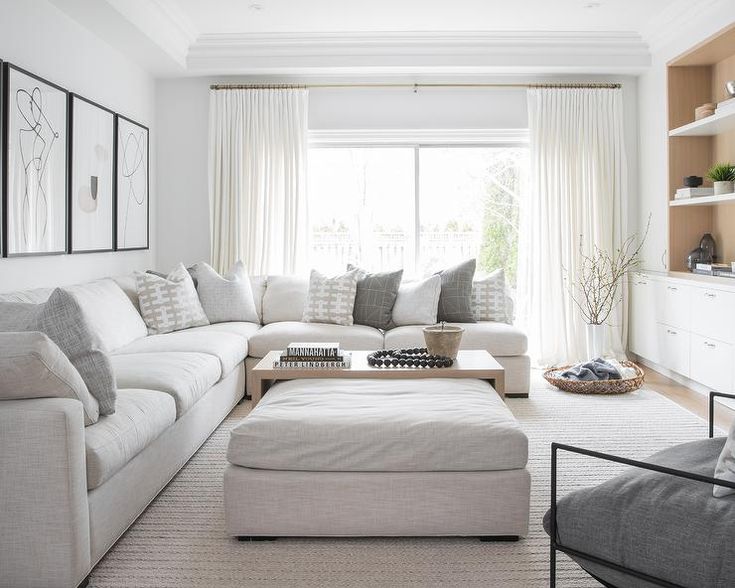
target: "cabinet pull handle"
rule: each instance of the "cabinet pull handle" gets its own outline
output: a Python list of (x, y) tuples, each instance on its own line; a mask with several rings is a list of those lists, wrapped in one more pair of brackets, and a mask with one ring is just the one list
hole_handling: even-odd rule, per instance
[(709, 298), (716, 298), (716, 294), (709, 292), (705, 292), (705, 294), (704, 295)]
[(704, 343), (706, 347), (711, 348), (716, 348), (716, 345), (706, 341)]
[(671, 286), (667, 286), (667, 289), (671, 291), (678, 291), (678, 288), (676, 287)]
[(677, 335), (678, 333), (676, 331), (669, 329), (667, 329), (667, 333), (671, 335)]
[(666, 269), (666, 262), (665, 258), (667, 251), (665, 248), (661, 256), (661, 263), (663, 268)]

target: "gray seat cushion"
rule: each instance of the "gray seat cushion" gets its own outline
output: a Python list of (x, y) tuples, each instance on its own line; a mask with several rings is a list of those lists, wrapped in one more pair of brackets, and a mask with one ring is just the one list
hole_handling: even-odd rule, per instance
[(139, 339), (116, 351), (115, 355), (168, 352), (185, 352), (202, 353), (214, 356), (219, 360), (223, 376), (228, 374), (248, 355), (248, 340), (239, 334), (224, 331), (202, 330), (207, 327), (197, 327), (169, 333), (149, 336)]
[(270, 389), (255, 409), (232, 431), (227, 458), (233, 464), (253, 468), (278, 470), (411, 472), (432, 471), (479, 471), (521, 469), (526, 466), (528, 441), (510, 410), (488, 383), (480, 380), (431, 378), (420, 380), (328, 379), (298, 380), (278, 383)]
[[(600, 485), (572, 492), (557, 501), (557, 537), (564, 545), (673, 583), (691, 588), (732, 586), (735, 578), (735, 495), (714, 499), (711, 485), (633, 468)], [(713, 477), (716, 462), (724, 444), (725, 438), (716, 438), (678, 445), (655, 454), (645, 461)], [(578, 561), (583, 567), (602, 580), (616, 586), (635, 587), (652, 586), (629, 576), (583, 560)], [(549, 533), (549, 512), (544, 518), (544, 526)]]
[(173, 396), (176, 406), (177, 419), (199, 400), (220, 378), (222, 374), (220, 362), (215, 356), (201, 353), (169, 352), (126, 354), (111, 356), (113, 368), (120, 388), (135, 388), (161, 391)]
[[(461, 349), (483, 349), (496, 357), (523, 355), (527, 352), (527, 338), (524, 332), (512, 325), (498, 322), (480, 322), (476, 323), (463, 323), (459, 326), (465, 329), (461, 342)], [(423, 326), (405, 326), (392, 329), (385, 333), (385, 349), (413, 347), (425, 347), (425, 342), (423, 332)]]
[(315, 342), (339, 342), (342, 348), (346, 350), (377, 350), (383, 348), (383, 336), (382, 332), (372, 327), (361, 325), (344, 326), (332, 324), (312, 323), (306, 323), (294, 321), (289, 321), (266, 324), (249, 339), (249, 355), (258, 358), (262, 358), (270, 351), (284, 349), (289, 343), (302, 341)]
[(111, 477), (166, 430), (176, 419), (175, 402), (171, 396), (163, 392), (147, 390), (119, 390), (116, 414), (101, 417), (99, 421), (85, 429), (86, 462), (87, 472), (87, 486), (90, 490), (99, 486)]

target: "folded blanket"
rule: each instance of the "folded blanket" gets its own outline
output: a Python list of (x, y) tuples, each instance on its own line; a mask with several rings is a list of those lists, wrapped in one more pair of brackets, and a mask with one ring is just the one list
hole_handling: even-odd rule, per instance
[(559, 375), (563, 378), (578, 381), (585, 381), (616, 380), (621, 379), (621, 375), (617, 368), (609, 362), (600, 358), (578, 364), (566, 370)]

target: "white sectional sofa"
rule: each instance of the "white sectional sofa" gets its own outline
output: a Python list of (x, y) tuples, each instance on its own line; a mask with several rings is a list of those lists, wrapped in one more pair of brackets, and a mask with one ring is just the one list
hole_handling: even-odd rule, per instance
[[(119, 391), (115, 415), (101, 416), (95, 424), (85, 427), (81, 402), (63, 397), (0, 401), (0, 587), (40, 586), (73, 587), (83, 583), (91, 570), (246, 393), (246, 371), (268, 352), (295, 340), (339, 341), (345, 349), (371, 349), (423, 345), (421, 326), (400, 327), (384, 332), (364, 325), (344, 326), (301, 323), (308, 279), (288, 276), (252, 277), (251, 283), (262, 324), (236, 322), (215, 324), (149, 337), (141, 320), (120, 324), (130, 309), (123, 297), (106, 298), (95, 282), (74, 287), (86, 292), (84, 312), (111, 359)], [(499, 323), (466, 324), (462, 347), (487, 349), (506, 369), (506, 392), (511, 395), (528, 394), (529, 370), (525, 336), (512, 326)], [(0, 300), (41, 303), (50, 295), (52, 288), (0, 295)], [(113, 279), (127, 295), (131, 305), (138, 308), (132, 275)]]

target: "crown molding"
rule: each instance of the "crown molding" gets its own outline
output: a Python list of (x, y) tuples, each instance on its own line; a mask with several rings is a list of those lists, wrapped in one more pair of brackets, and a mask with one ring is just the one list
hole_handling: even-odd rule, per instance
[(549, 72), (567, 71), (597, 73), (637, 73), (650, 64), (650, 56), (647, 45), (638, 34), (627, 32), (547, 32), (515, 31), (490, 33), (482, 32), (453, 33), (439, 32), (360, 33), (246, 34), (202, 34), (190, 47), (187, 60), (187, 71), (191, 74), (283, 74), (340, 72), (345, 73), (366, 73), (382, 71), (431, 71), (475, 73), (495, 73), (513, 70), (520, 71)]
[(386, 130), (361, 130), (346, 129), (342, 130), (309, 130), (309, 144), (316, 146), (321, 145), (325, 146), (372, 145), (394, 146), (401, 145), (447, 145), (459, 143), (463, 145), (483, 145), (506, 146), (527, 144), (529, 139), (528, 129), (408, 129)]

